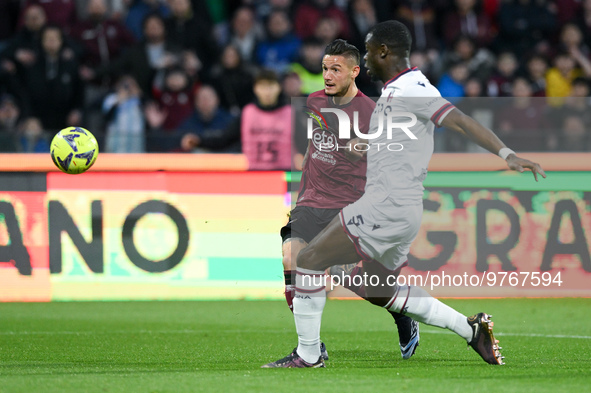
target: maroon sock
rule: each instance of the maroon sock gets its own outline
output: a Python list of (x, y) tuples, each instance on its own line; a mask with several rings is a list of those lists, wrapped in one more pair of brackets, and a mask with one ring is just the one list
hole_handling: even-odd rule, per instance
[(289, 270), (284, 270), (285, 290), (284, 294), (285, 296), (286, 301), (290, 310), (293, 312), (293, 300), (295, 293), (295, 283), (292, 283), (292, 277), (295, 277), (295, 271)]
[[(362, 280), (360, 279), (355, 280), (354, 277), (357, 276), (362, 276), (363, 272), (363, 268), (361, 263), (359, 263), (349, 272), (350, 279), (343, 279), (343, 287), (347, 288), (362, 298), (366, 298), (365, 288), (362, 283)], [(361, 282), (361, 285), (357, 286), (353, 284), (356, 282)]]

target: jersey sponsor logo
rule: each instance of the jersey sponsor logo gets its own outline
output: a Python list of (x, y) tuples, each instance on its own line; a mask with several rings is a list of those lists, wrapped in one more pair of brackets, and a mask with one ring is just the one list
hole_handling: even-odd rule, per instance
[(381, 228), (381, 225), (375, 224), (373, 224), (372, 231), (376, 230), (377, 229)]
[(319, 151), (315, 151), (310, 157), (313, 159), (322, 161), (331, 165), (334, 166), (338, 163), (336, 159), (332, 154), (326, 153)]
[(312, 131), (314, 131), (312, 135), (312, 142), (315, 147), (318, 151), (324, 152), (328, 152), (333, 151), (337, 149), (337, 143), (338, 145), (337, 137), (333, 134), (329, 132), (324, 129), (318, 127)]

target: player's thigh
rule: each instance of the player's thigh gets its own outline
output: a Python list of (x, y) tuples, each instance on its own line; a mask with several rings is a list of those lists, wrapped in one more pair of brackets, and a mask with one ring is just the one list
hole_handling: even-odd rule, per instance
[(287, 239), (283, 242), (282, 249), (282, 253), (283, 257), (282, 259), (284, 270), (293, 270), (297, 267), (295, 263), (298, 253), (308, 245), (303, 239), (291, 237)]
[(329, 267), (339, 264), (346, 264), (358, 262), (360, 257), (357, 253), (353, 243), (343, 229), (339, 215), (336, 215), (333, 219), (299, 254), (297, 260), (297, 266), (303, 268), (315, 270), (324, 270)]

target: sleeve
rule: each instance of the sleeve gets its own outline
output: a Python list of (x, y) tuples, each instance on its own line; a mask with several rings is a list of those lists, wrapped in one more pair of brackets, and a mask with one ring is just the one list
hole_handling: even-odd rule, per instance
[(117, 104), (117, 95), (114, 93), (110, 93), (104, 100), (102, 105), (102, 109), (104, 114), (107, 114), (116, 108)]
[(426, 80), (423, 84), (418, 83), (416, 87), (413, 86), (409, 91), (405, 91), (404, 95), (406, 104), (410, 111), (418, 116), (432, 121), (438, 128), (443, 120), (455, 107), (454, 105), (440, 95), (439, 91)]

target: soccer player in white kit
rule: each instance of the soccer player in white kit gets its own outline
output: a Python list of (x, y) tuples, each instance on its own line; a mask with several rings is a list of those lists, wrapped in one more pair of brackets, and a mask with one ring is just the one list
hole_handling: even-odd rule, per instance
[[(375, 25), (367, 35), (365, 60), (368, 73), (385, 84), (372, 116), (366, 143), (361, 150), (367, 150), (368, 167), (365, 194), (357, 201), (341, 210), (340, 214), (301, 251), (297, 257), (296, 292), (293, 302), (293, 309), (298, 337), (298, 347), (286, 357), (262, 366), (266, 368), (286, 368), (325, 367), (320, 354), (320, 328), (322, 313), (326, 300), (323, 280), (324, 270), (332, 265), (353, 263), (361, 257), (365, 260), (375, 259), (389, 270), (393, 270), (406, 260), (409, 249), (418, 232), (422, 215), (423, 182), (433, 150), (433, 133), (436, 125), (462, 133), (484, 148), (506, 160), (508, 168), (521, 172), (527, 169), (532, 171), (536, 180), (538, 174), (545, 177), (544, 171), (538, 164), (518, 157), (491, 131), (460, 111), (442, 97), (438, 91), (418, 69), (409, 67), (411, 37), (407, 27), (396, 21), (388, 21)], [(467, 317), (432, 297), (418, 286), (381, 285), (387, 282), (382, 269), (374, 267), (375, 271), (367, 270), (367, 274), (381, 276), (380, 286), (365, 285), (369, 301), (390, 310), (405, 314), (420, 322), (451, 330), (463, 338), (488, 364), (504, 364), (499, 345), (492, 332), (493, 325), (488, 314), (480, 313)]]

